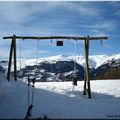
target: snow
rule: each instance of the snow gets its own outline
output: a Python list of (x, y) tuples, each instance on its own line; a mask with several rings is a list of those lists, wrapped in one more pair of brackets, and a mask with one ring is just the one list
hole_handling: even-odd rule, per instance
[(0, 62), (0, 66), (2, 66), (4, 70), (6, 70), (8, 65), (8, 62), (3, 60), (1, 61)]
[[(36, 82), (35, 85), (35, 93), (34, 102), (33, 113), (33, 118), (38, 118), (44, 114), (45, 114), (50, 118), (71, 119), (77, 118), (84, 119), (82, 118), (107, 119), (120, 119), (120, 80), (96, 80), (98, 81), (93, 80), (92, 82), (91, 80), (92, 99), (88, 99), (87, 96), (83, 96), (82, 94), (83, 88), (83, 81), (79, 81), (77, 86), (75, 86), (73, 91), (73, 89), (72, 82)], [(19, 80), (17, 82), (12, 80), (9, 83), (6, 79), (5, 80), (6, 76), (2, 74), (0, 74), (0, 117), (1, 119), (14, 118), (22, 119), (25, 117), (27, 110), (28, 105), (27, 100), (27, 83), (24, 82)]]
[[(93, 55), (88, 58), (96, 63), (96, 65), (91, 67), (93, 67), (96, 68), (102, 65), (103, 64), (108, 62), (109, 61), (110, 61), (114, 59), (115, 60), (120, 59), (120, 54), (115, 54), (111, 55)], [(91, 63), (90, 62), (90, 64), (91, 64)]]
[(100, 66), (106, 61), (109, 59), (109, 56), (105, 55), (93, 55), (95, 56), (90, 56), (90, 59), (93, 61), (95, 61), (95, 65), (92, 67), (96, 68)]
[(71, 71), (69, 72), (65, 72), (64, 75), (65, 77), (73, 73), (75, 71)]

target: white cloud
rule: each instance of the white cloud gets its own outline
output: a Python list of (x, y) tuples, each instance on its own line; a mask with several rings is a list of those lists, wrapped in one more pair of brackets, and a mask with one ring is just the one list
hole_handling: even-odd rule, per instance
[[(102, 21), (99, 23), (92, 24), (90, 23), (89, 25), (89, 20), (87, 21), (89, 15), (95, 17), (101, 17), (100, 14), (101, 11), (92, 5), (92, 2), (78, 2), (80, 1), (74, 2), (51, 2), (40, 2), (42, 1), (36, 2), (27, 2), (23, 1), (25, 2), (1, 2), (0, 7), (0, 12), (1, 20), (0, 24), (1, 28), (1, 31), (3, 31), (3, 34), (24, 34), (28, 34), (28, 35), (32, 33), (32, 35), (43, 34), (56, 34), (56, 32), (66, 33), (64, 32), (67, 31), (69, 32), (70, 30), (69, 26), (67, 24), (69, 24), (69, 17), (68, 20), (66, 15), (65, 18), (53, 19), (48, 18), (46, 17), (47, 20), (40, 22), (41, 21), (40, 17), (38, 20), (36, 17), (39, 15), (44, 14), (45, 15), (54, 14), (49, 11), (52, 10), (56, 11), (56, 8), (64, 8), (70, 10), (70, 12), (76, 11), (81, 13), (79, 14), (86, 18), (81, 21), (85, 21), (79, 25), (78, 23), (79, 28), (80, 27), (87, 28), (100, 29), (104, 29), (109, 31), (110, 30), (116, 27), (114, 22), (109, 21)], [(36, 24), (35, 25), (31, 25), (32, 23), (26, 26), (25, 23), (26, 23), (33, 20)], [(76, 20), (75, 22), (74, 20), (73, 26), (77, 26)], [(67, 27), (65, 28), (66, 24), (68, 26), (68, 29)], [(36, 18), (36, 20), (34, 20), (35, 18)], [(38, 25), (37, 23), (38, 21)]]
[(8, 58), (9, 56), (9, 48), (7, 48), (3, 46), (4, 47), (0, 46), (1, 47), (0, 50), (1, 48), (0, 53), (0, 57), (3, 58)]
[(95, 2), (86, 2), (88, 1), (82, 2), (79, 1), (70, 3), (67, 5), (65, 5), (69, 8), (79, 12), (81, 14), (86, 16), (83, 17), (94, 16), (99, 16), (101, 12), (101, 10), (96, 8), (94, 5), (91, 5)]
[(38, 14), (49, 11), (51, 9), (52, 9), (57, 6), (57, 4), (50, 2), (51, 3), (47, 2), (39, 2), (41, 1), (35, 2), (28, 2), (22, 1), (24, 2), (18, 2), (20, 1), (16, 2), (15, 1), (13, 2), (0, 2), (1, 3), (0, 6), (0, 15), (2, 19), (13, 23), (15, 22), (16, 23), (20, 23), (25, 22), (25, 20), (33, 18), (31, 16), (35, 14)]
[[(41, 50), (37, 51), (36, 50), (32, 48), (33, 49), (30, 48), (25, 49), (21, 50), (21, 58), (29, 58), (34, 57), (35, 58), (43, 56), (46, 54), (50, 54), (49, 53), (46, 49), (46, 52), (45, 50)], [(17, 57), (20, 58), (20, 55), (18, 50)]]
[[(78, 2), (80, 1), (72, 2), (63, 1), (61, 2), (57, 2), (53, 1), (49, 2), (39, 2), (41, 1), (36, 2), (30, 1), (32, 2), (27, 2), (23, 1), (25, 2), (0, 2), (0, 14), (1, 18), (0, 23), (0, 30), (1, 40), (3, 36), (10, 36), (14, 34), (18, 35), (33, 36), (37, 36), (58, 35), (84, 35), (84, 33), (89, 33), (89, 35), (97, 35), (95, 36), (108, 35), (106, 34), (113, 31), (118, 27), (118, 23), (117, 21), (113, 19), (109, 19), (106, 17), (102, 16), (103, 12), (103, 9), (102, 11), (95, 6), (94, 2)], [(30, 49), (24, 48), (22, 52), (23, 52), (23, 56), (28, 56), (35, 55), (35, 49)], [(5, 46), (9, 48), (9, 43), (0, 41), (1, 49), (7, 53), (4, 54), (8, 55), (8, 53), (5, 49)], [(43, 51), (39, 51), (41, 55), (47, 54), (51, 54), (50, 52), (46, 50), (41, 50)], [(49, 43), (40, 42), (42, 46), (45, 46), (49, 44)], [(0, 52), (1, 56), (2, 55), (4, 53)], [(32, 42), (28, 44), (33, 44), (33, 42)], [(116, 15), (117, 13), (119, 11), (116, 11)], [(45, 19), (41, 19), (44, 18), (45, 16)], [(65, 10), (65, 15), (64, 13)]]
[(105, 30), (110, 31), (116, 28), (117, 27), (117, 23), (115, 21), (111, 21), (107, 20), (109, 21), (102, 21), (102, 23), (94, 26), (94, 27), (99, 28), (101, 28)]

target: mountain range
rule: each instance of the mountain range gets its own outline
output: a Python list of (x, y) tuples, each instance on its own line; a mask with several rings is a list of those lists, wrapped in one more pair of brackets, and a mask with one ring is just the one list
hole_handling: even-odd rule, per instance
[[(31, 77), (35, 76), (37, 81), (43, 81), (41, 82), (50, 81), (71, 81), (73, 78), (74, 74), (76, 74), (79, 81), (84, 79), (84, 72), (85, 60), (84, 56), (78, 55), (74, 56), (56, 55), (58, 56), (53, 56), (44, 58), (34, 59), (27, 59), (17, 60), (17, 74), (19, 78), (25, 79), (29, 76)], [(89, 57), (89, 65), (90, 75), (90, 79), (96, 79), (94, 80), (103, 79), (120, 79), (120, 54), (116, 54), (114, 55), (109, 56), (107, 55), (93, 55)], [(6, 72), (8, 63), (8, 61), (2, 61), (4, 60), (0, 61), (0, 72)], [(12, 69), (13, 71), (13, 67), (12, 65)], [(13, 73), (12, 71), (12, 75), (14, 75)]]

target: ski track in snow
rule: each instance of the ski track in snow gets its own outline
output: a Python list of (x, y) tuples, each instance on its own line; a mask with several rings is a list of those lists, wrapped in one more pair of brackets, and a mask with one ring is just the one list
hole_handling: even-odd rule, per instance
[[(35, 94), (34, 101), (33, 114), (33, 118), (38, 118), (44, 114), (45, 114), (50, 118), (80, 118), (95, 118), (100, 119), (98, 118), (109, 119), (120, 119), (120, 80), (100, 80), (94, 81), (94, 79), (91, 83), (92, 99), (88, 99), (87, 96), (83, 96), (82, 94), (83, 90), (83, 81), (79, 81), (77, 86), (75, 86), (73, 91), (73, 89), (72, 82), (47, 82), (35, 83)], [(27, 85), (26, 83), (19, 80), (17, 82), (12, 80), (9, 82), (6, 80), (4, 75), (0, 75), (1, 76), (0, 81), (0, 118), (24, 118), (26, 114), (28, 105), (27, 100)]]

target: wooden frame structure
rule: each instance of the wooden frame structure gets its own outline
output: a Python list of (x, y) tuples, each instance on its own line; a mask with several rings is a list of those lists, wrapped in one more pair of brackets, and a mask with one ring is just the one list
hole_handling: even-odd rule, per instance
[(91, 99), (91, 90), (90, 86), (89, 71), (89, 65), (88, 61), (89, 57), (89, 40), (105, 40), (109, 38), (107, 37), (92, 37), (88, 36), (84, 37), (80, 37), (64, 36), (54, 36), (40, 37), (24, 36), (20, 36), (12, 35), (14, 36), (3, 37), (3, 39), (12, 39), (10, 51), (9, 58), (8, 69), (7, 74), (7, 78), (9, 82), (10, 80), (11, 68), (12, 60), (12, 56), (14, 56), (14, 80), (17, 81), (17, 72), (16, 57), (16, 40), (19, 39), (17, 40), (21, 39), (24, 40), (28, 39), (41, 40), (51, 40), (56, 39), (54, 40), (58, 39), (61, 40), (59, 39), (72, 40), (84, 40), (84, 44), (85, 56), (85, 67), (84, 82), (84, 86), (83, 95), (86, 95), (87, 94), (89, 99), (90, 97)]

